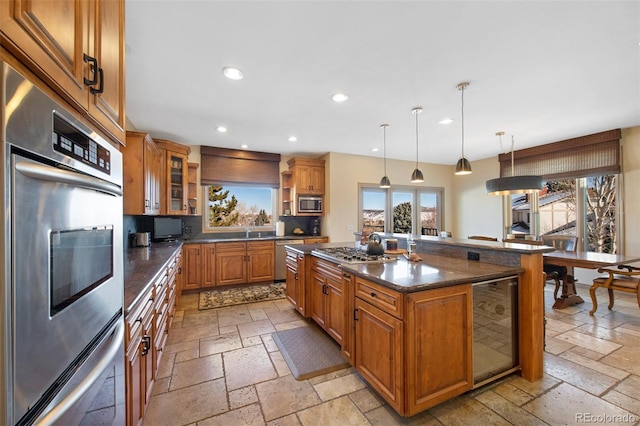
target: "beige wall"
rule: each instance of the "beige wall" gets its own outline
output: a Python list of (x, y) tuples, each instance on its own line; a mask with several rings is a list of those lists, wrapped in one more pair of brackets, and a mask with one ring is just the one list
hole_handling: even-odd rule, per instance
[[(486, 193), (485, 181), (499, 176), (499, 163), (496, 157), (471, 162), (472, 174), (464, 176), (455, 176), (453, 196), (454, 224), (454, 236), (464, 238), (473, 235), (482, 235), (502, 238), (502, 196), (491, 196)], [(453, 176), (453, 166), (450, 171)]]
[[(326, 161), (326, 183), (325, 208), (327, 212), (323, 220), (323, 233), (329, 236), (332, 242), (353, 241), (355, 237), (352, 233), (358, 229), (358, 187), (359, 183), (378, 184), (384, 173), (383, 160), (370, 157), (335, 153), (329, 153), (324, 157)], [(451, 230), (454, 222), (452, 197), (454, 176), (452, 167), (425, 163), (418, 163), (425, 177), (425, 182), (422, 186), (444, 188), (444, 229)], [(391, 181), (392, 185), (418, 185), (410, 183), (410, 176), (415, 166), (415, 162), (395, 160), (387, 160), (387, 174)]]

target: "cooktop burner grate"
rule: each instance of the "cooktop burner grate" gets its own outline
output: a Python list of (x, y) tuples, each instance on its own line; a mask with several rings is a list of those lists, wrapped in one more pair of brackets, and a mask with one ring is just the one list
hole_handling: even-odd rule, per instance
[(316, 254), (342, 262), (351, 264), (358, 263), (377, 263), (388, 262), (397, 260), (396, 256), (382, 255), (369, 255), (364, 251), (354, 247), (332, 247), (330, 248), (326, 248), (313, 250)]

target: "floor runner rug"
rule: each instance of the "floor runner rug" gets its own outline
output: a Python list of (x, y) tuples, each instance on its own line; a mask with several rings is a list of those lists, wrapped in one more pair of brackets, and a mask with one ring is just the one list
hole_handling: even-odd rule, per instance
[(304, 380), (344, 368), (350, 365), (342, 354), (340, 346), (316, 325), (311, 325), (275, 332), (272, 337), (296, 380)]
[(235, 287), (237, 288), (204, 291), (199, 294), (199, 310), (203, 310), (228, 306), (271, 300), (283, 299), (285, 296), (285, 282), (280, 283), (266, 284), (243, 287)]

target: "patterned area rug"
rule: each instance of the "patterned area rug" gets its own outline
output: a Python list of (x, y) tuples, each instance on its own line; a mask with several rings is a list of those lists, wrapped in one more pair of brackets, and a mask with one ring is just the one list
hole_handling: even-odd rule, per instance
[(243, 304), (261, 301), (283, 299), (285, 296), (285, 282), (281, 283), (265, 284), (244, 287), (240, 287), (228, 289), (204, 291), (200, 293), (199, 300), (199, 310), (203, 310), (221, 307)]

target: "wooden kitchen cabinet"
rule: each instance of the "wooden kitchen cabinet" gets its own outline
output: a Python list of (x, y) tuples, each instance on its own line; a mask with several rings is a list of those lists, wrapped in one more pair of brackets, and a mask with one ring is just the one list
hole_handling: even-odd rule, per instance
[(327, 237), (314, 237), (310, 238), (304, 238), (304, 244), (310, 244), (327, 243), (329, 242), (329, 238)]
[(343, 290), (342, 273), (335, 264), (313, 257), (311, 259), (311, 268), (310, 281), (308, 289), (310, 295), (309, 300), (309, 316), (329, 334), (337, 342), (342, 345), (345, 323), (345, 308), (343, 294)]
[(344, 307), (344, 325), (341, 351), (344, 357), (348, 360), (351, 365), (355, 365), (355, 322), (354, 318), (355, 304), (354, 294), (355, 282), (355, 276), (343, 271), (342, 276), (343, 299)]
[(126, 333), (125, 337), (126, 359), (125, 367), (126, 371), (126, 379), (127, 400), (126, 404), (127, 416), (127, 425), (138, 425), (142, 424), (144, 413), (150, 397), (154, 379), (153, 345), (154, 291), (153, 285), (142, 297), (140, 302), (127, 316), (125, 320)]
[(293, 199), (294, 195), (293, 186), (293, 177), (291, 171), (282, 171), (281, 174), (281, 189), (282, 211), (282, 215), (291, 215), (295, 208), (293, 205)]
[(178, 251), (168, 261), (156, 280), (146, 287), (135, 306), (130, 309), (125, 318), (126, 378), (126, 399), (127, 425), (141, 425), (150, 397), (174, 315), (177, 301), (182, 251)]
[(57, 2), (21, 0), (7, 0), (0, 2), (0, 40), (5, 48), (72, 105), (77, 110), (96, 125), (116, 142), (125, 145), (125, 87), (124, 0), (61, 0)]
[(202, 287), (202, 277), (203, 271), (202, 264), (203, 265), (201, 253), (202, 249), (202, 244), (186, 244), (183, 246), (184, 258), (184, 270), (183, 289), (185, 290), (198, 289)]
[(221, 286), (235, 284), (242, 284), (247, 282), (247, 263), (246, 242), (230, 242), (228, 243), (217, 243), (216, 270), (216, 283)]
[(406, 327), (406, 387), (409, 393), (407, 400), (406, 415), (410, 416), (472, 389), (473, 385), (473, 336), (472, 291), (471, 284), (466, 284), (407, 294)]
[(162, 155), (164, 164), (163, 169), (163, 176), (161, 182), (161, 189), (163, 200), (161, 204), (161, 214), (166, 215), (184, 215), (188, 214), (188, 164), (187, 160), (190, 152), (190, 147), (178, 143), (162, 139), (156, 139), (155, 141)]
[(202, 280), (202, 287), (212, 287), (216, 285), (216, 244), (212, 243), (201, 244), (201, 250)]
[(307, 317), (306, 310), (307, 303), (306, 300), (306, 287), (305, 283), (306, 279), (305, 259), (305, 255), (296, 252), (287, 248), (286, 249), (286, 296), (289, 301), (300, 314)]
[(472, 331), (472, 292), (470, 284), (454, 286), (403, 294), (357, 276), (354, 287), (355, 305), (354, 320), (355, 324), (354, 339), (355, 367), (398, 413), (404, 416), (411, 416), (472, 389), (473, 384)]
[(355, 349), (355, 367), (367, 382), (400, 414), (404, 414), (404, 400), (403, 321), (359, 298), (355, 298)]
[(137, 132), (127, 131), (126, 136), (126, 146), (121, 149), (123, 156), (123, 213), (129, 215), (156, 215), (160, 214), (161, 176), (161, 155), (154, 141), (149, 134)]
[(293, 185), (296, 194), (311, 195), (324, 195), (325, 191), (325, 161), (312, 159), (298, 158), (293, 158), (288, 161), (289, 170), (292, 174), (293, 180)]
[(188, 214), (197, 214), (196, 207), (197, 207), (198, 191), (198, 187), (197, 170), (199, 167), (199, 163), (188, 163), (188, 205), (189, 207)]
[(274, 281), (275, 275), (274, 263), (275, 257), (274, 241), (248, 241), (246, 242), (225, 242), (216, 244), (216, 285), (221, 286), (235, 284), (254, 283), (270, 281)]
[(183, 247), (185, 268), (184, 266), (183, 290), (191, 290), (215, 286), (216, 274), (215, 276), (216, 262), (216, 245), (213, 243), (204, 243), (202, 244), (185, 244)]

